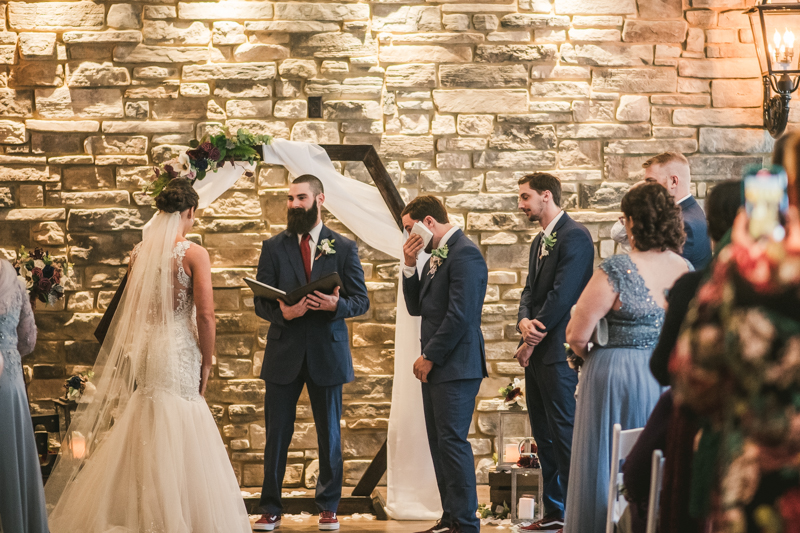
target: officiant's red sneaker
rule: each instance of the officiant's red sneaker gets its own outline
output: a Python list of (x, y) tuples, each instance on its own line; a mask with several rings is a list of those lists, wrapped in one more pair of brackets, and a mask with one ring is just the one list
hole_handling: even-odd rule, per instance
[(547, 515), (542, 519), (527, 526), (519, 528), (522, 531), (556, 531), (562, 529), (564, 526), (564, 521), (560, 514), (554, 514), (556, 513)]
[(336, 516), (336, 512), (328, 511), (323, 511), (320, 513), (319, 524), (319, 529), (324, 531), (329, 530), (339, 530), (339, 522)]
[(281, 515), (262, 514), (260, 519), (253, 524), (252, 529), (256, 531), (272, 531), (281, 524)]

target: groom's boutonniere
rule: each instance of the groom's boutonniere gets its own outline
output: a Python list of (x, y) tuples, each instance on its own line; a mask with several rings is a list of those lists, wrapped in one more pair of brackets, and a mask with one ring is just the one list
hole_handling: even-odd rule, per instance
[(557, 241), (557, 232), (553, 232), (549, 235), (543, 235), (542, 240), (542, 245), (539, 256), (539, 259), (549, 256), (550, 250), (551, 252)]
[(323, 239), (317, 247), (318, 255), (314, 258), (317, 260), (324, 255), (331, 255), (336, 253), (334, 246), (335, 239)]
[(435, 249), (431, 252), (430, 273), (432, 279), (438, 269), (447, 257), (449, 249), (446, 243), (445, 245)]

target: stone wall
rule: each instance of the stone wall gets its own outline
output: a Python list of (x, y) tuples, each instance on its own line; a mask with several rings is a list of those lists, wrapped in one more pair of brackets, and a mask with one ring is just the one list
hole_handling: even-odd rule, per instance
[[(60, 307), (36, 310), (41, 339), (34, 355), (26, 359), (35, 408), (48, 409), (46, 398), (60, 395), (64, 378), (91, 365), (98, 348), (91, 335), (125, 268), (131, 247), (141, 238), (140, 228), (153, 212), (140, 188), (151, 176), (150, 164), (166, 160), (194, 139), (225, 125), (302, 141), (375, 145), (405, 198), (424, 192), (443, 196), (454, 218), (482, 248), (491, 270), (483, 323), (492, 375), (483, 385), (472, 434), (477, 466), (483, 472), (492, 461), (498, 389), (522, 372), (510, 357), (516, 344), (514, 324), (531, 238), (538, 230), (516, 211), (516, 179), (526, 171), (549, 170), (563, 179), (566, 207), (589, 227), (597, 243), (597, 259), (613, 254), (609, 233), (622, 193), (642, 175), (641, 164), (648, 156), (669, 149), (689, 154), (698, 197), (703, 198), (712, 182), (739, 175), (746, 164), (760, 163), (773, 144), (761, 125), (759, 73), (742, 0), (604, 0), (390, 0), (369, 2), (151, 1), (121, 3), (78, 1), (4, 3), (0, 49), (0, 249), (8, 258), (19, 245), (42, 246), (70, 257), (77, 270)], [(264, 435), (260, 366), (267, 324), (254, 316), (251, 294), (240, 278), (254, 272), (262, 239), (283, 230), (287, 174), (283, 169), (263, 167), (203, 212), (192, 238), (208, 248), (213, 262), (219, 337), (208, 400), (243, 486), (259, 486)], [(344, 449), (346, 482), (353, 485), (385, 437), (391, 397), (397, 264), (362, 244), (361, 253), (372, 300), (370, 314), (350, 322), (357, 380), (345, 387)], [(315, 475), (315, 433), (307, 398), (302, 397), (286, 483), (291, 486), (312, 485)], [(322, 119), (307, 119), (309, 96), (322, 96)], [(370, 179), (361, 165), (349, 164), (342, 168), (355, 179)]]

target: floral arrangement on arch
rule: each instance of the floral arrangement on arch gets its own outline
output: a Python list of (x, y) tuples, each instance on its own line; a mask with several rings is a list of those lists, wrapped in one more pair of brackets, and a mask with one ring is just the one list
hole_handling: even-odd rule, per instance
[[(719, 253), (710, 278), (700, 289), (688, 314), (670, 361), (675, 401), (687, 405), (709, 423), (702, 435), (709, 435), (709, 444), (718, 436), (718, 448), (704, 446), (702, 439), (697, 454), (709, 449), (708, 456), (696, 457), (695, 462), (717, 461), (718, 473), (706, 486), (715, 487), (716, 495), (710, 498), (714, 508), (709, 509), (716, 531), (727, 532), (750, 531), (755, 523), (762, 532), (787, 533), (800, 532), (800, 310), (797, 303), (800, 292), (800, 248), (789, 242), (752, 242), (741, 225), (734, 228), (733, 243)], [(699, 487), (704, 486), (703, 480), (692, 480)]]
[(160, 166), (154, 167), (155, 180), (144, 188), (152, 197), (156, 197), (172, 179), (180, 177), (188, 179), (192, 181), (204, 179), (209, 172), (214, 172), (224, 166), (225, 162), (245, 161), (251, 163), (261, 158), (258, 147), (263, 144), (271, 144), (272, 136), (253, 134), (246, 129), (241, 128), (234, 134), (230, 134), (226, 128), (220, 133), (212, 135), (206, 135), (199, 141), (193, 139), (190, 143), (190, 149), (167, 161)]
[(526, 408), (526, 403), (524, 395), (525, 391), (525, 379), (514, 378), (514, 381), (507, 386), (499, 389), (499, 393), (504, 399), (504, 403), (506, 407), (513, 407), (518, 406), (522, 408)]
[(48, 305), (53, 305), (64, 296), (64, 290), (62, 280), (71, 273), (72, 265), (65, 260), (53, 258), (50, 253), (40, 248), (36, 248), (31, 252), (23, 246), (19, 249), (14, 265), (19, 279), (25, 286), (32, 304), (38, 300)]
[(91, 403), (96, 392), (96, 386), (90, 381), (94, 377), (94, 373), (91, 369), (73, 376), (66, 380), (64, 387), (66, 389), (65, 398), (69, 400), (73, 400), (79, 403)]

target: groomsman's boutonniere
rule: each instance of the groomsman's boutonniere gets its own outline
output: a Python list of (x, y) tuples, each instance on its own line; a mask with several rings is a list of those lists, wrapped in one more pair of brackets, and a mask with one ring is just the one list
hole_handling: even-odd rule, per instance
[(550, 253), (555, 245), (557, 241), (557, 234), (558, 233), (554, 232), (549, 235), (543, 235), (542, 241), (542, 245), (539, 256), (539, 259), (549, 256)]
[(444, 261), (447, 258), (449, 249), (446, 243), (445, 245), (435, 249), (431, 252), (430, 272), (431, 278), (433, 278), (438, 268)]
[(318, 254), (314, 259), (317, 260), (324, 255), (324, 256), (331, 255), (336, 253), (334, 246), (335, 239), (325, 239), (317, 246)]

